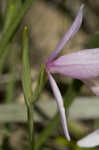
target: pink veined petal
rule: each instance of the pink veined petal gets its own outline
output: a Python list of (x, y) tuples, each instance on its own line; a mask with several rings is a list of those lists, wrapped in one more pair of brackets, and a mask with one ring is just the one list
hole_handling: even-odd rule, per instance
[(50, 72), (59, 73), (66, 76), (82, 80), (85, 80), (91, 78), (95, 78), (99, 76), (99, 48), (95, 49), (92, 49), (82, 50), (78, 52), (73, 53), (62, 56), (52, 62), (49, 63), (47, 67), (49, 71)]
[(65, 135), (68, 140), (69, 142), (70, 140), (70, 138), (67, 126), (66, 115), (65, 114), (65, 110), (63, 104), (63, 100), (61, 94), (57, 85), (54, 79), (50, 73), (48, 72), (47, 71), (48, 75), (48, 78), (50, 82), (51, 87), (54, 95), (56, 99), (57, 105), (60, 113), (62, 125), (64, 132)]
[(84, 5), (81, 5), (80, 9), (72, 25), (65, 34), (61, 41), (59, 43), (56, 47), (52, 54), (51, 55), (47, 60), (47, 62), (49, 62), (53, 60), (57, 55), (59, 52), (60, 54), (60, 52), (64, 46), (70, 39), (70, 37), (71, 39), (74, 35), (79, 29), (82, 23), (83, 13), (83, 9)]
[(99, 130), (97, 130), (92, 133), (83, 138), (77, 142), (77, 144), (78, 146), (87, 148), (90, 147), (94, 147), (99, 146)]
[(83, 80), (82, 80), (86, 85), (90, 87), (90, 88), (93, 92), (94, 93), (98, 96), (99, 96), (99, 78), (93, 78), (95, 79)]

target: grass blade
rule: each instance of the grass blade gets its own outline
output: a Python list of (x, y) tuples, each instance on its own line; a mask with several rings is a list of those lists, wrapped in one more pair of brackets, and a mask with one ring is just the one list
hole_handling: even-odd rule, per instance
[(30, 149), (33, 150), (34, 146), (34, 131), (33, 116), (33, 112), (32, 97), (32, 84), (30, 71), (29, 56), (29, 51), (28, 42), (27, 27), (25, 27), (24, 30), (22, 40), (22, 82), (24, 94), (25, 101), (27, 108), (27, 114), (28, 120), (27, 124), (28, 122), (29, 135)]
[(11, 23), (15, 21), (15, 17), (18, 13), (19, 10), (21, 6), (21, 1), (19, 0), (8, 0), (7, 4), (6, 13), (4, 19), (3, 31), (3, 35), (5, 33), (11, 24)]
[(27, 31), (27, 27), (25, 27), (24, 30), (22, 40), (22, 82), (24, 94), (25, 100), (27, 106), (30, 106), (32, 95), (32, 87), (31, 74), (30, 70), (29, 57), (29, 49), (28, 42)]
[(46, 83), (47, 79), (46, 73), (45, 70), (45, 64), (42, 64), (40, 72), (38, 76), (38, 80), (37, 85), (33, 93), (32, 98), (32, 102), (34, 103), (39, 99), (41, 91), (42, 91)]
[(8, 27), (7, 32), (4, 33), (2, 37), (2, 40), (0, 42), (0, 56), (1, 56), (3, 52), (4, 52), (6, 47), (13, 35), (21, 21), (23, 17), (30, 7), (31, 7), (33, 1), (34, 2), (37, 0), (26, 0), (23, 4), (19, 11), (21, 13), (18, 13), (14, 20), (15, 21), (11, 24), (12, 25)]

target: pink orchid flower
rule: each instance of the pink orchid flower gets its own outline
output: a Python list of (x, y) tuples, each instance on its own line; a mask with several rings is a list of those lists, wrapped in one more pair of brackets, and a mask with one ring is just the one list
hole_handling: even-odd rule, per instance
[(60, 114), (61, 117), (61, 121), (64, 132), (65, 135), (69, 142), (70, 140), (70, 138), (67, 126), (66, 116), (65, 113), (65, 109), (63, 104), (63, 100), (59, 89), (54, 79), (51, 74), (52, 73), (58, 73), (63, 75), (69, 77), (82, 80), (84, 82), (89, 86), (91, 87), (93, 91), (97, 94), (99, 90), (98, 89), (99, 87), (96, 88), (92, 81), (90, 81), (90, 79), (94, 79), (98, 77), (99, 75), (99, 49), (93, 49), (81, 50), (78, 52), (73, 53), (58, 57), (59, 58), (56, 58), (57, 56), (61, 51), (64, 46), (75, 34), (79, 29), (82, 23), (83, 13), (83, 6), (82, 4), (77, 15), (72, 25), (65, 34), (64, 36), (55, 49), (51, 55), (46, 61), (46, 71), (48, 75), (48, 77), (53, 93), (55, 97)]

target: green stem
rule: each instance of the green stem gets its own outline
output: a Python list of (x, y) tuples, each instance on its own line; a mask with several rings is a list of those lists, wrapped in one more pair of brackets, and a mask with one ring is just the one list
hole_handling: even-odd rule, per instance
[(28, 123), (29, 137), (30, 144), (31, 148), (30, 146), (31, 150), (35, 149), (34, 148), (35, 141), (34, 134), (34, 128), (33, 115), (33, 107), (31, 103), (31, 106), (27, 107), (27, 113)]

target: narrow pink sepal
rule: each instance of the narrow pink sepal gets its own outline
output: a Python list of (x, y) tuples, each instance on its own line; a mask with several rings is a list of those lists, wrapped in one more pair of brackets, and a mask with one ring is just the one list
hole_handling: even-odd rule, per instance
[(53, 60), (58, 54), (59, 52), (60, 54), (60, 52), (64, 46), (74, 35), (79, 29), (82, 23), (83, 13), (83, 9), (84, 5), (82, 4), (76, 17), (72, 25), (67, 31), (62, 39), (56, 47), (52, 54), (51, 55), (47, 60), (47, 62), (49, 62)]
[(94, 78), (98, 76), (99, 76), (99, 48), (95, 49), (92, 49), (82, 50), (78, 52), (73, 53), (62, 56), (52, 62), (48, 64), (47, 68), (48, 68), (50, 72), (57, 73), (70, 77), (82, 80), (87, 79)]
[(47, 71), (48, 75), (48, 78), (50, 82), (51, 87), (54, 95), (56, 99), (57, 105), (60, 113), (62, 126), (64, 131), (64, 133), (68, 141), (70, 141), (70, 138), (68, 130), (66, 118), (65, 111), (63, 104), (63, 100), (61, 94), (57, 85), (54, 79), (50, 73), (48, 72)]
[(99, 130), (97, 130), (92, 133), (83, 138), (77, 142), (77, 145), (80, 147), (88, 148), (89, 147), (94, 147), (99, 146)]

